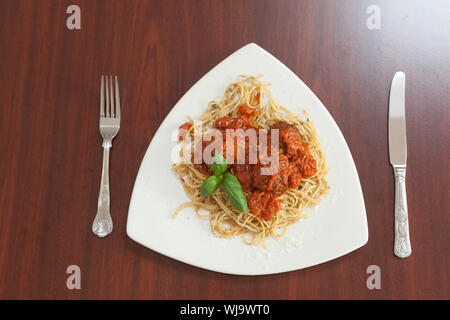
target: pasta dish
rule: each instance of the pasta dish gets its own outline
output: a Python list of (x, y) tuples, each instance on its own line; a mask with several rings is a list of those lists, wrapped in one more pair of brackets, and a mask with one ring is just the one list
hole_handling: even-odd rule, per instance
[(192, 206), (199, 217), (209, 219), (212, 232), (217, 236), (227, 238), (241, 236), (245, 243), (254, 245), (265, 242), (267, 237), (281, 238), (288, 227), (305, 216), (304, 209), (317, 204), (325, 197), (329, 188), (326, 178), (327, 168), (325, 156), (319, 143), (315, 128), (304, 110), (304, 120), (276, 102), (269, 91), (270, 83), (261, 81), (261, 76), (255, 77), (241, 75), (227, 87), (222, 98), (211, 101), (199, 119), (191, 119), (179, 127), (179, 136), (182, 146), (180, 153), (181, 161), (172, 166), (190, 200), (183, 204), (174, 213), (175, 218), (184, 208)]

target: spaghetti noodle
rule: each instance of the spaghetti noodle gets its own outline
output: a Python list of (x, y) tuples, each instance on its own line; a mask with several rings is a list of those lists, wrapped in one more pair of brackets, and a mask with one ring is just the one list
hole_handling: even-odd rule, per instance
[[(246, 244), (255, 245), (265, 241), (267, 237), (272, 236), (278, 239), (286, 232), (287, 227), (306, 216), (302, 213), (305, 208), (319, 203), (327, 193), (329, 186), (325, 177), (328, 170), (325, 157), (320, 146), (314, 126), (305, 111), (306, 120), (302, 121), (299, 117), (277, 103), (273, 98), (269, 89), (270, 83), (260, 81), (260, 77), (245, 76), (241, 75), (226, 88), (224, 95), (220, 100), (214, 100), (209, 103), (207, 108), (196, 122), (190, 118), (190, 123), (183, 125), (188, 139), (183, 140), (184, 145), (188, 144), (192, 147), (192, 142), (197, 131), (205, 132), (209, 129), (213, 128), (217, 120), (226, 117), (236, 117), (243, 113), (242, 106), (248, 106), (254, 113), (249, 112), (249, 122), (255, 127), (267, 129), (280, 121), (296, 128), (305, 146), (313, 157), (315, 169), (309, 177), (302, 176), (297, 188), (288, 188), (276, 199), (280, 202), (279, 210), (266, 219), (253, 212), (242, 212), (235, 209), (232, 205), (223, 189), (219, 187), (210, 197), (201, 197), (200, 188), (208, 174), (190, 161), (183, 161), (172, 166), (180, 179), (186, 193), (191, 200), (181, 205), (174, 214), (175, 218), (184, 208), (193, 206), (198, 216), (209, 220), (212, 232), (219, 237), (230, 238), (240, 235)], [(180, 157), (186, 156), (187, 149), (183, 147), (180, 153)], [(208, 214), (203, 214), (199, 209), (205, 209)], [(248, 201), (250, 193), (245, 192)]]

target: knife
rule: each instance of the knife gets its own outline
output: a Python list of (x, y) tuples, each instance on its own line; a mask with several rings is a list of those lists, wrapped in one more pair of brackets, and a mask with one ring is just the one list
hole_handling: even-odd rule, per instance
[(406, 125), (405, 122), (405, 74), (402, 72), (396, 72), (392, 81), (390, 92), (389, 105), (388, 135), (389, 139), (389, 150), (390, 162), (393, 167), (395, 179), (395, 204), (394, 211), (395, 215), (394, 229), (395, 227), (394, 250), (394, 254), (398, 257), (405, 258), (411, 255), (411, 248), (409, 234), (408, 214), (405, 179), (406, 173), (407, 151)]

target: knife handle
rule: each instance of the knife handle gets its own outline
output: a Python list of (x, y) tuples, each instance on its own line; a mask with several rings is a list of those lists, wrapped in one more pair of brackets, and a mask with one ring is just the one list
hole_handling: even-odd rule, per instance
[(394, 248), (394, 252), (397, 257), (404, 258), (408, 257), (411, 253), (411, 249), (409, 233), (408, 212), (407, 206), (406, 187), (405, 180), (406, 170), (406, 166), (394, 166), (395, 184), (395, 231)]

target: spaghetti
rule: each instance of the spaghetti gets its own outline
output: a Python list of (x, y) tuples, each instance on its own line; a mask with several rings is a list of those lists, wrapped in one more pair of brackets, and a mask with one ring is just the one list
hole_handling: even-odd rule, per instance
[[(190, 161), (183, 161), (172, 166), (178, 176), (186, 193), (191, 200), (181, 205), (174, 214), (175, 218), (184, 208), (193, 206), (198, 216), (209, 220), (212, 232), (219, 237), (230, 238), (240, 235), (246, 244), (255, 245), (265, 241), (267, 237), (272, 236), (278, 239), (284, 235), (288, 226), (307, 216), (302, 213), (305, 208), (319, 203), (327, 193), (329, 186), (325, 177), (328, 170), (325, 157), (320, 146), (314, 126), (305, 111), (306, 120), (302, 121), (299, 117), (277, 103), (273, 98), (269, 89), (270, 83), (260, 81), (261, 76), (255, 77), (241, 75), (226, 88), (224, 95), (220, 100), (214, 100), (209, 103), (207, 109), (196, 122), (189, 118), (190, 122), (182, 126), (188, 139), (183, 139), (184, 146), (180, 152), (181, 158), (187, 159), (185, 152), (191, 148), (185, 148), (188, 143), (193, 148), (193, 141), (198, 131), (205, 132), (214, 127), (217, 121), (225, 117), (237, 117), (241, 114), (247, 114), (249, 123), (254, 127), (268, 129), (280, 123), (288, 125), (296, 129), (300, 135), (303, 144), (311, 155), (314, 162), (314, 169), (309, 176), (303, 176), (295, 188), (288, 188), (276, 199), (279, 203), (279, 210), (271, 214), (269, 218), (264, 218), (255, 211), (242, 212), (235, 209), (232, 205), (223, 189), (219, 187), (210, 197), (201, 197), (200, 187), (209, 174)], [(247, 201), (252, 195), (244, 189)], [(199, 209), (205, 209), (208, 214), (203, 214)], [(243, 110), (243, 106), (249, 108)]]

